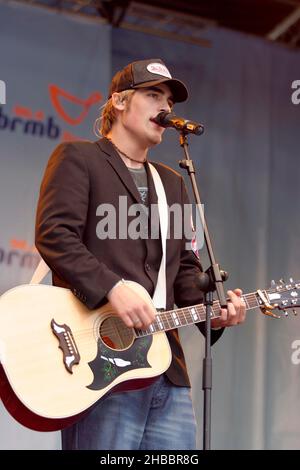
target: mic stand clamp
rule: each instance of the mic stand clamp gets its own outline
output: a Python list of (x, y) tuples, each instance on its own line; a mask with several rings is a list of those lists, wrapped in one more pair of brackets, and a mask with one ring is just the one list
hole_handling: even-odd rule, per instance
[(201, 203), (200, 196), (196, 181), (194, 164), (189, 155), (188, 148), (187, 133), (181, 131), (180, 136), (180, 145), (183, 149), (186, 158), (178, 163), (180, 167), (186, 169), (190, 178), (197, 209), (203, 229), (206, 246), (211, 265), (206, 272), (199, 275), (198, 283), (199, 287), (204, 293), (204, 303), (206, 310), (205, 335), (205, 355), (203, 361), (203, 377), (202, 386), (204, 393), (203, 433), (203, 449), (208, 451), (211, 447), (211, 402), (212, 380), (212, 367), (211, 344), (211, 318), (213, 314), (212, 308), (213, 302), (213, 293), (216, 289), (218, 299), (221, 307), (226, 308), (227, 304), (224, 290), (223, 281), (227, 280), (228, 274), (224, 271), (220, 270), (219, 264), (216, 263), (214, 252), (212, 246), (206, 221), (204, 216), (204, 212)]

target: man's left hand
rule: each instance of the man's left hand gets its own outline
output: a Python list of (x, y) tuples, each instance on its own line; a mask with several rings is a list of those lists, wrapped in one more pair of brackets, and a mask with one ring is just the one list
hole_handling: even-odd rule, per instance
[(221, 316), (217, 318), (211, 320), (211, 327), (213, 328), (228, 327), (243, 323), (246, 317), (246, 306), (244, 301), (241, 296), (242, 296), (242, 289), (235, 289), (234, 291), (228, 290), (227, 294), (229, 298), (226, 309), (221, 309)]

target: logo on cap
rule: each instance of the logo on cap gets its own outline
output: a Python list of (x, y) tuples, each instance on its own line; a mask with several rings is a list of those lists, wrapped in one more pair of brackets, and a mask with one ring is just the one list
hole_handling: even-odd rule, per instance
[(172, 78), (170, 73), (168, 69), (163, 64), (157, 63), (151, 63), (147, 65), (147, 70), (151, 73), (160, 75), (168, 78)]

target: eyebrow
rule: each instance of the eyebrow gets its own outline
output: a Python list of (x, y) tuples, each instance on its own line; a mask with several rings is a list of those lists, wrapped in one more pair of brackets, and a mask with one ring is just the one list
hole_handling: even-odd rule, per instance
[[(155, 86), (151, 86), (146, 88), (149, 90), (150, 90), (160, 93), (162, 95), (165, 93), (159, 88)], [(172, 102), (173, 105), (174, 103), (174, 98), (172, 94), (166, 99), (173, 101)]]

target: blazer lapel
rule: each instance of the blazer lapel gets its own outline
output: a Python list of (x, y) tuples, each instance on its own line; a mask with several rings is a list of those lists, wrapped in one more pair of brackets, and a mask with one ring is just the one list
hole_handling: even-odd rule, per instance
[[(116, 172), (123, 183), (134, 199), (144, 207), (143, 203), (140, 196), (139, 192), (133, 179), (128, 169), (125, 164), (107, 138), (103, 138), (96, 142), (104, 154), (107, 160)], [(148, 187), (148, 204), (150, 212), (149, 211), (148, 216), (154, 215), (151, 211), (157, 211), (158, 198), (156, 192), (152, 175), (148, 162), (146, 162), (145, 166), (147, 175)], [(159, 217), (158, 212), (153, 219), (158, 221), (158, 227), (155, 227), (155, 231), (158, 230), (158, 238), (160, 238), (160, 230)], [(154, 205), (151, 210), (151, 205)]]
[[(111, 143), (105, 137), (100, 140), (96, 142), (104, 153), (108, 162), (114, 169), (120, 178), (127, 189), (131, 194), (137, 202), (143, 205), (139, 192), (133, 179), (128, 169), (125, 164), (116, 151)], [(151, 205), (157, 205), (158, 199), (156, 192), (152, 175), (148, 162), (146, 162), (145, 166), (147, 175), (148, 187), (148, 205), (150, 210)]]
[(104, 138), (96, 142), (104, 153), (108, 162), (112, 166), (127, 189), (138, 203), (142, 204), (142, 201), (139, 192), (129, 171), (125, 164), (108, 139)]

